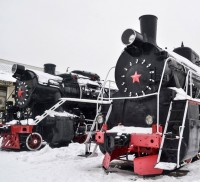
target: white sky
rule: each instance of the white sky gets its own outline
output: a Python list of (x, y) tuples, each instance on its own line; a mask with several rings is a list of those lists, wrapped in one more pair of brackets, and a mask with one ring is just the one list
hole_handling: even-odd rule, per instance
[(182, 40), (186, 46), (190, 46), (198, 53), (200, 53), (200, 1), (198, 0), (111, 0), (0, 0), (0, 58), (23, 63), (41, 67), (46, 63), (53, 63), (57, 65), (57, 70), (63, 72), (70, 66), (70, 70), (77, 69), (89, 71), (98, 73), (103, 79), (110, 67), (115, 65), (120, 54), (124, 47), (121, 41), (121, 35), (124, 30), (128, 28), (133, 28), (138, 31), (140, 31), (138, 18), (142, 15), (147, 14), (152, 14), (158, 17), (157, 43), (162, 48), (167, 47), (171, 49), (180, 46)]

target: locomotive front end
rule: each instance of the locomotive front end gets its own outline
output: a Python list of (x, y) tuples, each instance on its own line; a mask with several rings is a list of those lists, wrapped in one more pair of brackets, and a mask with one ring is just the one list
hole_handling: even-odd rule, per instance
[[(119, 58), (116, 65), (115, 72), (115, 80), (119, 91), (115, 95), (113, 99), (113, 105), (111, 113), (107, 123), (108, 130), (104, 132), (101, 131), (96, 133), (96, 141), (100, 144), (100, 148), (105, 154), (103, 165), (105, 169), (109, 168), (110, 161), (121, 157), (122, 156), (131, 154), (135, 156), (134, 162), (134, 172), (141, 175), (161, 174), (163, 170), (154, 168), (158, 156), (158, 152), (161, 142), (161, 136), (162, 128), (157, 118), (158, 106), (162, 114), (159, 119), (164, 122), (167, 115), (166, 109), (169, 107), (170, 91), (166, 89), (161, 89), (161, 80), (164, 74), (163, 70), (168, 54), (157, 46), (156, 41), (156, 33), (157, 17), (150, 15), (145, 15), (140, 17), (141, 29), (141, 34), (131, 29), (127, 29), (122, 35), (122, 41), (126, 46)], [(169, 98), (161, 97), (157, 100), (158, 95), (156, 94), (160, 91), (169, 95)], [(170, 74), (169, 76), (165, 79), (170, 79)], [(166, 84), (164, 80), (163, 85)], [(158, 105), (162, 103), (161, 107)]]
[[(197, 106), (192, 105), (186, 100), (175, 100), (176, 92), (171, 88), (183, 89), (187, 87), (187, 67), (182, 63), (177, 60), (177, 56), (171, 55), (166, 51), (157, 46), (156, 40), (157, 22), (157, 17), (152, 15), (144, 15), (139, 18), (141, 27), (141, 33), (131, 29), (127, 29), (122, 35), (122, 41), (126, 46), (123, 51), (118, 60), (115, 69), (115, 80), (119, 91), (113, 97), (112, 110), (102, 130), (96, 133), (96, 140), (99, 145), (101, 150), (105, 155), (103, 163), (103, 168), (108, 169), (111, 161), (115, 159), (128, 159), (131, 154), (133, 158), (134, 173), (141, 175), (152, 175), (161, 174), (165, 169), (170, 170), (180, 167), (181, 163), (190, 156), (195, 154), (188, 150), (187, 148), (196, 136), (192, 136), (192, 131), (187, 129), (180, 131), (185, 127), (187, 128), (190, 124), (189, 119), (198, 117)], [(197, 152), (196, 144), (192, 145), (194, 151)], [(195, 113), (190, 114), (190, 109), (195, 110)]]

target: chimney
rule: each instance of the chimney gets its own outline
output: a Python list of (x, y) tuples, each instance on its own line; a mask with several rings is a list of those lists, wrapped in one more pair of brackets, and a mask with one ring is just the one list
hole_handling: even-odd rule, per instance
[(146, 42), (148, 42), (152, 44), (157, 45), (156, 41), (157, 25), (157, 17), (153, 15), (144, 15), (139, 18), (140, 21), (141, 33), (143, 37), (143, 40)]
[(50, 74), (55, 75), (55, 71), (56, 65), (55, 64), (47, 63), (48, 64), (44, 64), (44, 72)]

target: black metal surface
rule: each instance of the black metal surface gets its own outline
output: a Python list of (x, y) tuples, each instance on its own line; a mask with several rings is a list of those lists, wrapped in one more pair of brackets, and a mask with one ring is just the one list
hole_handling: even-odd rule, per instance
[(56, 65), (54, 64), (47, 63), (49, 64), (44, 64), (44, 72), (50, 74), (55, 75), (55, 71)]
[(157, 17), (153, 15), (144, 15), (139, 18), (140, 22), (141, 33), (143, 36), (145, 42), (148, 42), (154, 45), (158, 45), (156, 43), (157, 25)]
[[(136, 32), (131, 29), (126, 30), (122, 35), (122, 41), (126, 46), (124, 49), (117, 62), (115, 72), (115, 80), (119, 91), (113, 97), (131, 97), (144, 96), (148, 94), (156, 93), (158, 91), (165, 60), (171, 55), (167, 52), (159, 48), (156, 43), (157, 21), (157, 17), (150, 15), (145, 15), (140, 17), (141, 33)], [(113, 100), (113, 108), (108, 123), (108, 129), (118, 125), (141, 127), (149, 127), (145, 121), (146, 116), (150, 115), (153, 119), (153, 123), (156, 124), (157, 118), (157, 96), (149, 96), (151, 97), (130, 99), (118, 100)], [(159, 114), (159, 122), (164, 128), (166, 121), (170, 103), (175, 97), (176, 93), (168, 88), (169, 87), (184, 88), (187, 72), (177, 61), (170, 60), (166, 66), (160, 91)], [(162, 154), (161, 157), (161, 161), (177, 163), (177, 156), (179, 140), (178, 138), (182, 124), (185, 106), (185, 101), (175, 101), (173, 104), (173, 109), (171, 113), (170, 119)], [(200, 139), (199, 124), (199, 105), (189, 104), (185, 124), (182, 142), (180, 148), (180, 161), (194, 157), (199, 150)], [(173, 51), (185, 57), (195, 64), (199, 64), (199, 57), (192, 49), (181, 46)], [(187, 94), (192, 94), (195, 98), (198, 94), (200, 89), (199, 78), (194, 76), (193, 81), (193, 92)], [(108, 135), (106, 139), (104, 149), (110, 153), (113, 149), (113, 143), (112, 136)], [(137, 41), (137, 35), (140, 35), (140, 42)]]

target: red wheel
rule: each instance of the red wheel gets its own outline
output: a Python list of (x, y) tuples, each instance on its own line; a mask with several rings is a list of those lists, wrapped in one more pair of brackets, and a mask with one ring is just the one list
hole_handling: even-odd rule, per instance
[(192, 158), (185, 160), (183, 161), (188, 164), (192, 162)]
[(37, 150), (41, 147), (42, 143), (42, 136), (38, 133), (33, 133), (29, 135), (28, 136), (26, 140), (26, 147), (30, 150), (32, 151)]

